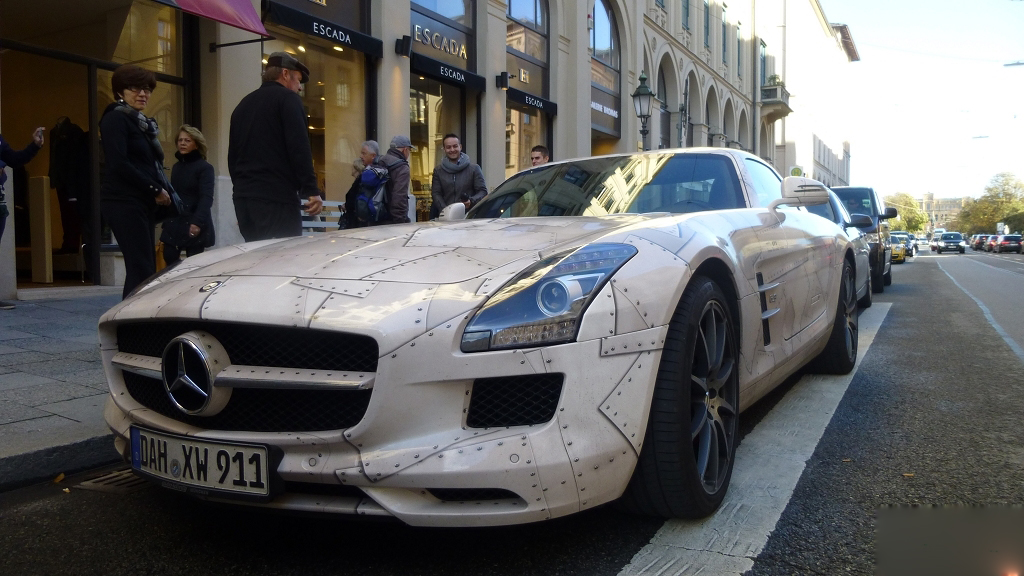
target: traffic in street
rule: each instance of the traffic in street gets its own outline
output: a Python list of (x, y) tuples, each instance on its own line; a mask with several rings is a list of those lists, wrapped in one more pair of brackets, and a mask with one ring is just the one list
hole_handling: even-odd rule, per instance
[[(620, 511), (614, 503), (563, 518), (509, 527), (473, 528), (417, 528), (384, 519), (287, 514), (214, 506), (137, 479), (115, 466), (0, 494), (0, 549), (20, 552), (0, 556), (0, 574), (185, 574), (208, 573), (285, 574), (650, 574), (874, 574), (877, 568), (913, 561), (918, 573), (936, 574), (966, 561), (977, 574), (1004, 574), (1024, 568), (1024, 536), (1011, 530), (987, 535), (984, 526), (968, 534), (954, 514), (963, 507), (1012, 514), (1024, 501), (1024, 433), (1016, 417), (1024, 411), (1024, 353), (1024, 314), (1017, 302), (1024, 286), (1024, 258), (1017, 254), (933, 254), (926, 250), (893, 267), (893, 280), (860, 315), (860, 358), (852, 374), (831, 376), (799, 372), (743, 414), (732, 485), (722, 508), (703, 521), (674, 520), (666, 522)], [(901, 521), (918, 529), (910, 532), (888, 529)], [(109, 480), (97, 490), (96, 478)]]

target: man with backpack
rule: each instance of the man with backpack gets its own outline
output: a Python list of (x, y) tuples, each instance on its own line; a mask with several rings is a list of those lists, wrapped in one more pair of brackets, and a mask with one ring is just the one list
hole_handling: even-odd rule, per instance
[(377, 159), (376, 164), (385, 168), (388, 173), (386, 185), (386, 204), (387, 214), (382, 215), (377, 224), (402, 223), (410, 222), (409, 211), (410, 167), (408, 160), (412, 151), (416, 150), (408, 136), (398, 135), (392, 139), (388, 151)]

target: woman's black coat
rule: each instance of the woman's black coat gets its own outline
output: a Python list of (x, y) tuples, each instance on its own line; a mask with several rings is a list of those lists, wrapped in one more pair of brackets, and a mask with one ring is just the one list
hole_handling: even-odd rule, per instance
[(196, 149), (186, 155), (174, 154), (179, 161), (172, 167), (171, 184), (182, 200), (186, 210), (190, 214), (188, 221), (200, 228), (200, 234), (197, 238), (205, 248), (215, 245), (215, 233), (211, 211), (214, 197), (215, 175), (213, 166), (203, 158)]

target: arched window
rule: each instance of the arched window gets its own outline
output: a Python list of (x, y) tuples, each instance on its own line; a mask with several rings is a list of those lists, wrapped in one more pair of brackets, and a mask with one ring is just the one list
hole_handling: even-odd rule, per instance
[(592, 96), (591, 100), (592, 114), (592, 129), (601, 134), (618, 138), (620, 134), (620, 121), (619, 117), (620, 103), (620, 46), (615, 16), (607, 6), (605, 0), (596, 0), (593, 15), (593, 27), (590, 32), (590, 46), (592, 81)]

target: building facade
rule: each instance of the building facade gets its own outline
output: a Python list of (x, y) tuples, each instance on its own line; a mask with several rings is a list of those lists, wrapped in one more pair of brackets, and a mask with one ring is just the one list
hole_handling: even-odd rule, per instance
[(952, 222), (956, 220), (968, 197), (948, 198), (935, 198), (933, 193), (925, 193), (923, 197), (919, 199), (915, 199), (920, 210), (928, 216), (929, 221), (926, 228), (929, 232), (937, 228), (942, 228), (949, 229)]
[[(51, 127), (64, 117), (88, 133), (87, 190), (98, 190), (100, 168), (98, 119), (111, 98), (109, 82), (113, 68), (128, 61), (155, 70), (160, 81), (145, 112), (158, 120), (169, 169), (178, 125), (188, 122), (204, 131), (217, 175), (214, 210), (218, 246), (241, 242), (234, 215), (226, 156), (231, 111), (242, 97), (259, 86), (262, 63), (272, 51), (289, 51), (310, 68), (311, 79), (302, 89), (318, 182), (328, 200), (341, 200), (351, 184), (350, 166), (365, 139), (377, 140), (384, 149), (394, 135), (408, 135), (418, 148), (410, 160), (418, 220), (428, 218), (432, 172), (443, 156), (442, 139), (448, 132), (460, 135), (464, 151), (481, 166), (489, 189), (528, 165), (531, 147), (544, 144), (554, 160), (640, 149), (640, 125), (631, 100), (643, 71), (658, 100), (648, 124), (649, 147), (726, 146), (748, 150), (769, 160), (783, 173), (790, 159), (777, 148), (780, 121), (791, 112), (785, 87), (779, 83), (778, 52), (786, 43), (759, 31), (779, 26), (763, 5), (784, 0), (502, 0), (209, 0), (198, 5), (229, 7), (236, 16), (251, 9), (249, 21), (181, 8), (174, 0), (98, 0), (92, 3), (39, 0), (29, 3), (0, 2), (0, 130), (16, 146), (36, 125)], [(18, 196), (16, 234), (6, 233), (0, 253), (0, 298), (11, 297), (15, 268), (24, 279), (33, 253), (44, 249), (28, 229), (41, 225)], [(51, 244), (60, 244), (66, 228), (75, 226), (64, 200), (53, 189), (49, 203)], [(823, 147), (822, 169), (848, 174), (849, 147)], [(90, 233), (106, 243), (98, 210), (82, 210), (81, 243), (89, 244)], [(15, 181), (39, 179), (51, 172), (46, 148)], [(101, 257), (87, 254), (77, 260), (55, 256), (51, 266), (58, 272)], [(96, 198), (74, 198), (80, 207), (99, 205)], [(89, 270), (93, 280), (100, 281), (100, 270)], [(842, 149), (842, 161), (827, 158)]]

